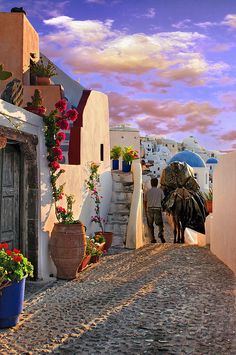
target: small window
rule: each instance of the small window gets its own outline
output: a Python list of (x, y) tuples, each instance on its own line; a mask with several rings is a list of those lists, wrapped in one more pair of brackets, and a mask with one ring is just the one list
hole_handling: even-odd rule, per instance
[(102, 144), (100, 144), (100, 160), (103, 161), (104, 161), (104, 145)]

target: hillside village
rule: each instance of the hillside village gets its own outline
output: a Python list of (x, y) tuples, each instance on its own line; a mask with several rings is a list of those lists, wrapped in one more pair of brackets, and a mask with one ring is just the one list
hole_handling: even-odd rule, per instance
[[(129, 273), (138, 286), (146, 267), (143, 258), (139, 261), (143, 268), (135, 275), (129, 253), (139, 260), (141, 253), (149, 252), (162, 260), (162, 253), (170, 247), (171, 253), (180, 253), (183, 246), (192, 247), (193, 253), (199, 254), (199, 261), (205, 251), (222, 262), (236, 275), (236, 244), (235, 235), (236, 221), (235, 190), (236, 172), (236, 152), (222, 153), (202, 147), (193, 135), (180, 142), (159, 136), (142, 136), (137, 128), (123, 124), (114, 126), (109, 124), (109, 97), (102, 92), (87, 88), (71, 78), (39, 50), (39, 35), (23, 12), (0, 12), (0, 62), (2, 69), (13, 74), (8, 78), (0, 81), (0, 170), (0, 208), (1, 214), (0, 243), (7, 243), (9, 248), (20, 249), (34, 267), (33, 285), (39, 283), (61, 286), (67, 292), (62, 280), (82, 279), (85, 293), (92, 292), (89, 287), (93, 284), (97, 287), (95, 272), (101, 270), (104, 276), (98, 276), (99, 283), (109, 288), (109, 262), (115, 259), (117, 270), (123, 265), (119, 275), (115, 276), (118, 287)], [(145, 215), (145, 194), (150, 188), (151, 179), (158, 178), (159, 186), (164, 172), (173, 162), (187, 168), (201, 197), (213, 193), (213, 211), (206, 209), (204, 233), (185, 227), (185, 243), (172, 248), (172, 236), (173, 220), (168, 213), (164, 213), (165, 231), (169, 230), (166, 245), (159, 245), (160, 249), (150, 249), (150, 233)], [(67, 276), (67, 270), (59, 271), (59, 261), (70, 254), (74, 241), (69, 246), (66, 238), (62, 243), (59, 257), (52, 249), (57, 246), (59, 235), (70, 233), (70, 239), (78, 223), (81, 227), (79, 233), (85, 237), (75, 248), (82, 250), (80, 263), (75, 267), (74, 276)], [(104, 235), (103, 246), (92, 255), (100, 257), (101, 265), (91, 264), (78, 276), (78, 269), (86, 255), (91, 238), (93, 248), (99, 235)], [(32, 68), (41, 61), (45, 67), (49, 62), (56, 74), (50, 78), (50, 83), (39, 83)], [(153, 286), (151, 279), (149, 285), (128, 299), (125, 305), (115, 307), (128, 307), (143, 291), (147, 295)], [(116, 159), (111, 159), (110, 153), (115, 146), (124, 150)], [(91, 270), (91, 285), (86, 285), (86, 276)], [(10, 333), (3, 351), (9, 351)], [(50, 302), (58, 302), (55, 290)], [(94, 320), (89, 318), (92, 326), (98, 316), (94, 310)], [(75, 289), (70, 296), (76, 305)], [(70, 347), (69, 353), (82, 353)], [(113, 160), (118, 160), (118, 166), (114, 169)], [(95, 288), (94, 298), (101, 290)], [(63, 229), (56, 231), (57, 225), (62, 225)], [(104, 244), (110, 247), (102, 253)], [(32, 303), (28, 312), (34, 313)], [(55, 344), (47, 349), (56, 350)], [(110, 235), (110, 243), (106, 237), (106, 233)], [(70, 328), (70, 320), (64, 321)], [(4, 335), (0, 332), (0, 344)], [(125, 151), (129, 154), (125, 162)], [(143, 316), (140, 309), (140, 323)], [(71, 315), (70, 307), (66, 312)], [(37, 347), (34, 353), (40, 353)], [(75, 287), (75, 283), (67, 288)], [(149, 270), (150, 278), (153, 271)], [(154, 348), (150, 353), (156, 353)], [(71, 232), (66, 232), (71, 227)]]

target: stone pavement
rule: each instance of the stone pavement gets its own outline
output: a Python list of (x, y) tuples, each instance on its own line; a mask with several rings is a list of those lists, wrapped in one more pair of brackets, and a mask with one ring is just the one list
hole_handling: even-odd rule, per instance
[(234, 274), (206, 248), (166, 243), (166, 244), (152, 244), (135, 251), (122, 250), (113, 250), (110, 255), (104, 256), (99, 264), (95, 264), (83, 272), (78, 280), (70, 281), (57, 281), (42, 289), (27, 299), (20, 323), (15, 328), (0, 330), (0, 354), (127, 354), (193, 354), (236, 355), (236, 317), (235, 306), (236, 286)]

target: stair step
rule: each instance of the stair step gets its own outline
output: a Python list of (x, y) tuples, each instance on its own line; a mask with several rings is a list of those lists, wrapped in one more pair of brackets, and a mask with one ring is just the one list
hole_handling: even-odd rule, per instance
[(114, 214), (109, 214), (107, 219), (107, 223), (109, 224), (118, 223), (128, 223), (129, 217), (129, 215), (122, 215), (118, 214), (112, 215)]

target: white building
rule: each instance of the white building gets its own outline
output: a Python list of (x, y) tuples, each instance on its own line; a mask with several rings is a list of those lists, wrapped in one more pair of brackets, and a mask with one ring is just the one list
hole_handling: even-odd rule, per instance
[(132, 146), (135, 150), (139, 151), (138, 152), (140, 158), (140, 134), (139, 130), (128, 125), (123, 124), (110, 128), (110, 147), (119, 146), (123, 147), (126, 146)]

